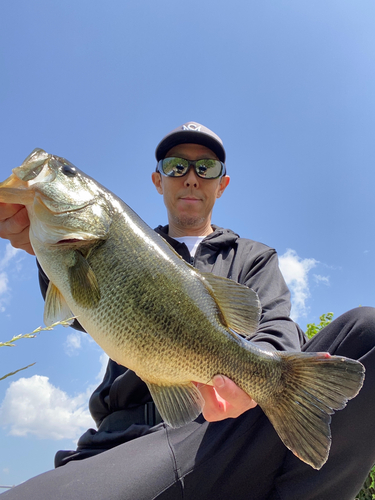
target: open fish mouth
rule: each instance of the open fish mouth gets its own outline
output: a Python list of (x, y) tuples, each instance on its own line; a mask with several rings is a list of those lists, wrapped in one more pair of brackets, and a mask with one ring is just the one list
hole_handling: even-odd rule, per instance
[(66, 239), (62, 239), (58, 241), (57, 242), (56, 244), (58, 245), (74, 243), (79, 243), (83, 241), (82, 239), (74, 238), (68, 238)]

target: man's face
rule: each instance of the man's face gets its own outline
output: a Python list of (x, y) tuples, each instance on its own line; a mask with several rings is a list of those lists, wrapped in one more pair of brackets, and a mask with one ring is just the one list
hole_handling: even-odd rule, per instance
[[(211, 218), (213, 207), (217, 198), (221, 196), (229, 182), (229, 177), (225, 176), (219, 179), (205, 179), (198, 177), (194, 169), (191, 166), (186, 176), (178, 177), (166, 177), (157, 172), (153, 172), (152, 179), (159, 193), (163, 195), (165, 205), (167, 209), (170, 228), (170, 234), (173, 235), (173, 227), (179, 232), (183, 232), (186, 235), (196, 235), (202, 230), (206, 231), (202, 235), (212, 231), (211, 226)], [(219, 159), (211, 150), (204, 146), (195, 144), (182, 144), (174, 147), (166, 153), (166, 157), (181, 157), (189, 160), (208, 159)]]

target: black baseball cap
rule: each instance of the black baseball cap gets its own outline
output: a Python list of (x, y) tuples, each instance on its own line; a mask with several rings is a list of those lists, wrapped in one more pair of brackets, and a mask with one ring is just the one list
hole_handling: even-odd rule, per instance
[(164, 137), (158, 145), (156, 149), (155, 154), (157, 161), (165, 158), (165, 156), (170, 149), (179, 144), (183, 144), (190, 143), (203, 145), (213, 151), (221, 162), (225, 163), (226, 153), (221, 139), (216, 134), (206, 127), (196, 122), (187, 122), (181, 126), (177, 127)]

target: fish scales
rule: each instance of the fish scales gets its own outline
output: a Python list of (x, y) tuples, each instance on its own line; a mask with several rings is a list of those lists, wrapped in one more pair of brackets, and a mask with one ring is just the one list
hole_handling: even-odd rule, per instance
[[(217, 305), (202, 284), (197, 279), (187, 279), (193, 270), (186, 268), (178, 257), (168, 264), (162, 256), (155, 256), (151, 260), (147, 252), (141, 251), (138, 242), (130, 246), (124, 237), (121, 245), (112, 237), (87, 259), (102, 286), (102, 298), (97, 308), (97, 317), (92, 317), (92, 322), (100, 321), (104, 330), (110, 327), (116, 337), (115, 360), (133, 368), (135, 356), (144, 365), (144, 359), (151, 361), (152, 372), (146, 379), (189, 381), (194, 374), (195, 381), (208, 382), (213, 376), (212, 368), (206, 362), (212, 355), (215, 344), (207, 344), (207, 330), (210, 329), (214, 335), (218, 327), (224, 330), (217, 320)], [(113, 301), (113, 292), (117, 287), (120, 292), (122, 307), (121, 313), (114, 308), (109, 314), (109, 307)], [(125, 268), (124, 274), (116, 273), (115, 283), (107, 281), (108, 270), (111, 266), (117, 269)], [(178, 357), (179, 369), (176, 370), (175, 361), (171, 364), (171, 350)], [(226, 333), (223, 342), (237, 344), (234, 338)], [(118, 232), (113, 226), (113, 233), (124, 234), (124, 228), (118, 223)], [(144, 372), (147, 367), (138, 368), (139, 376), (147, 377)], [(93, 328), (92, 324), (87, 324), (88, 331)], [(191, 329), (197, 333), (193, 337), (190, 333)], [(224, 349), (228, 359), (230, 358), (228, 350)], [(218, 364), (216, 370), (225, 369)], [(116, 252), (110, 246), (117, 248)]]
[[(90, 309), (90, 316), (86, 317), (86, 307), (75, 305), (67, 282), (63, 295), (83, 325), (94, 337), (102, 332), (111, 331), (113, 336), (111, 340), (110, 355), (116, 361), (136, 370), (139, 375), (148, 380), (187, 381), (194, 373), (196, 381), (208, 382), (214, 373), (207, 371), (207, 364), (201, 362), (204, 357), (203, 346), (207, 344), (206, 360), (212, 355), (213, 347), (207, 343), (207, 329), (210, 328), (214, 334), (217, 328), (222, 327), (217, 320), (217, 305), (199, 280), (185, 279), (193, 272), (191, 268), (186, 269), (181, 260), (176, 256), (169, 257), (170, 262), (160, 255), (149, 259), (149, 252), (141, 246), (140, 236), (135, 238), (128, 237), (126, 229), (123, 225), (121, 214), (113, 219), (111, 235), (105, 242), (92, 250), (87, 260), (95, 275), (101, 289), (102, 295), (98, 304)], [(46, 266), (48, 275), (54, 280), (58, 281), (61, 270), (60, 258)], [(176, 374), (175, 362), (171, 368), (171, 348), (179, 358), (179, 369)], [(115, 292), (117, 296), (116, 303), (121, 303), (121, 310), (113, 306)], [(149, 363), (152, 367), (152, 374), (145, 373)], [(196, 330), (196, 335), (192, 337), (188, 329)], [(232, 336), (226, 342), (235, 342)], [(202, 306), (204, 300), (207, 305), (202, 311)], [(179, 275), (182, 285), (177, 285)], [(161, 348), (164, 355), (158, 350), (157, 345)], [(146, 358), (149, 362), (144, 367)]]
[(357, 395), (364, 381), (364, 368), (359, 362), (323, 353), (281, 353), (265, 351), (241, 335), (250, 337), (256, 333), (261, 307), (255, 292), (230, 280), (199, 272), (183, 261), (165, 241), (153, 231), (121, 200), (66, 160), (36, 148), (0, 187), (0, 202), (25, 204), (30, 218), (30, 239), (37, 257), (50, 282), (47, 292), (44, 317), (47, 324), (74, 316), (112, 359), (135, 371), (146, 383), (164, 421), (174, 427), (184, 425), (198, 416), (204, 403), (195, 383), (211, 383), (213, 375), (222, 374), (229, 377), (260, 405), (284, 443), (296, 456), (318, 470), (327, 459), (331, 442), (329, 423), (332, 411), (344, 408), (347, 401)]

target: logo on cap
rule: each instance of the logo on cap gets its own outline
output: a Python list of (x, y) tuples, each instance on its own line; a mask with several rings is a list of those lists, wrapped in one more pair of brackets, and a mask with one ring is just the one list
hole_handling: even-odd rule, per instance
[(201, 126), (199, 126), (193, 123), (189, 123), (191, 124), (181, 126), (183, 127), (181, 128), (186, 131), (197, 131), (199, 132), (201, 128)]

